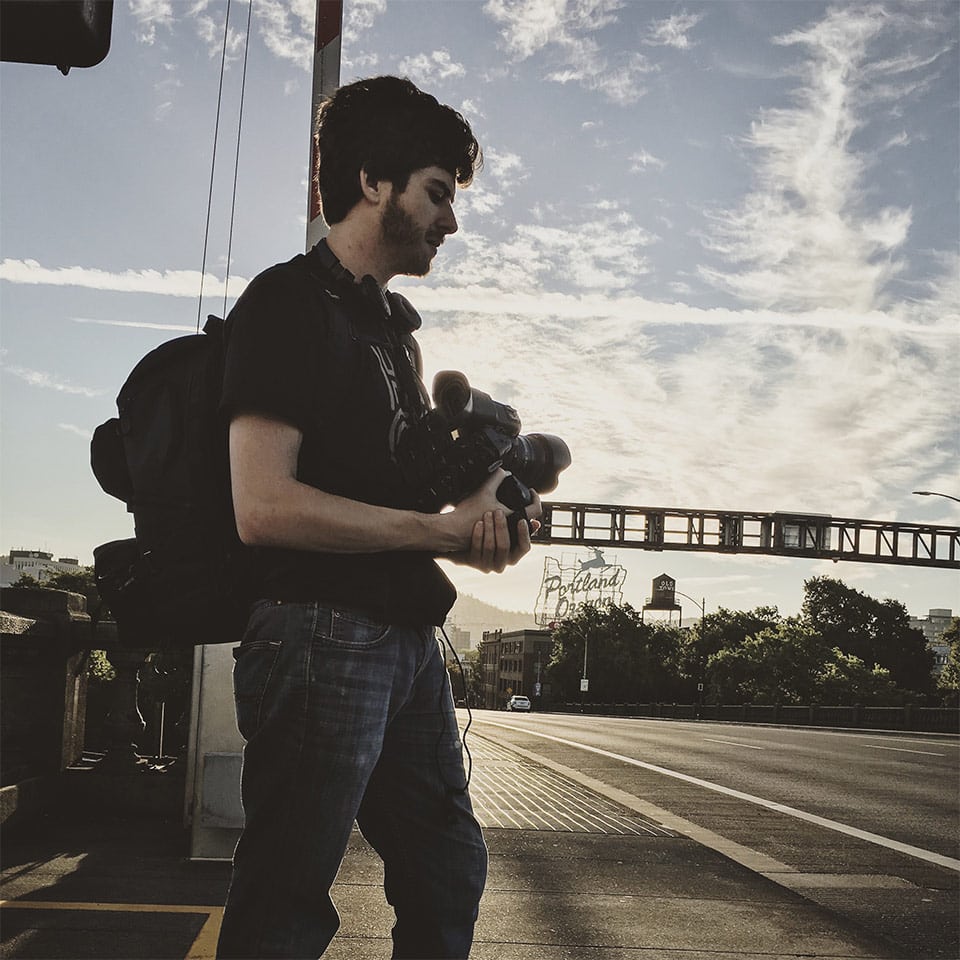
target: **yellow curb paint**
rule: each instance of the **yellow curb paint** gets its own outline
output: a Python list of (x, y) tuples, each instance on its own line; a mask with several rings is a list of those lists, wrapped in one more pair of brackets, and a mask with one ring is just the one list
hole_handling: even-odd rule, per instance
[(185, 960), (213, 960), (216, 956), (216, 951), (223, 914), (223, 907), (212, 908), (198, 935), (187, 954)]
[(27, 909), (45, 909), (114, 912), (146, 912), (208, 915), (215, 911), (222, 911), (222, 908), (204, 905), (135, 904), (104, 902), (60, 902), (46, 901), (0, 900), (0, 907), (7, 907)]
[(11, 900), (0, 900), (0, 906), (21, 909), (102, 912), (132, 912), (207, 915), (200, 931), (185, 956), (185, 960), (212, 960), (216, 954), (216, 948), (224, 909), (219, 906), (197, 905), (141, 904), (99, 902), (66, 902)]

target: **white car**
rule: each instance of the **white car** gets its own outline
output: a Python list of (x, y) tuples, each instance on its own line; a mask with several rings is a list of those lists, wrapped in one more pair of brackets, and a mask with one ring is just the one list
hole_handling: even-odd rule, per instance
[(520, 695), (514, 695), (508, 700), (506, 708), (509, 711), (525, 711), (529, 712), (531, 709), (531, 703), (528, 697)]

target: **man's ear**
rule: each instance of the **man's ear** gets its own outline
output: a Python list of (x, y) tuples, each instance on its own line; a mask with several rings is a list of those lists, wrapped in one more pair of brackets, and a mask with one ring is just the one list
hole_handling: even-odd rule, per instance
[(364, 199), (373, 204), (379, 204), (386, 195), (387, 181), (373, 179), (365, 168), (361, 168), (359, 174), (360, 186)]

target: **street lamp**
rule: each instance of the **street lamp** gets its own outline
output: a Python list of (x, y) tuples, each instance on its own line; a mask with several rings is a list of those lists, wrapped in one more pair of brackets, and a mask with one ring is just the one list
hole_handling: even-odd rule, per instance
[[(702, 707), (703, 679), (703, 664), (701, 661), (699, 668), (697, 697), (696, 720), (700, 719)], [(705, 598), (702, 598), (699, 603), (701, 609), (700, 634), (702, 640), (703, 635), (705, 615)], [(674, 593), (691, 601), (696, 604), (696, 599), (680, 591), (674, 590)]]
[(960, 502), (960, 498), (948, 494), (932, 491), (920, 490), (916, 490), (911, 492), (916, 495), (931, 496), (937, 496)]
[(674, 590), (675, 594), (685, 598), (699, 605), (701, 609), (701, 621), (705, 616), (705, 598), (702, 598), (699, 602), (694, 598), (678, 590)]

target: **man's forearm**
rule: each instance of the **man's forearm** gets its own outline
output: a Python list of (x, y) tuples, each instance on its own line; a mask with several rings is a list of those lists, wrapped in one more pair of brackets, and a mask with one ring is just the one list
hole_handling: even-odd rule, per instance
[(234, 500), (238, 531), (242, 542), (251, 545), (346, 554), (394, 551), (425, 551), (439, 554), (459, 552), (469, 545), (469, 532), (459, 531), (452, 518), (372, 505), (334, 495), (291, 479), (271, 485), (270, 491), (257, 492), (234, 483)]

